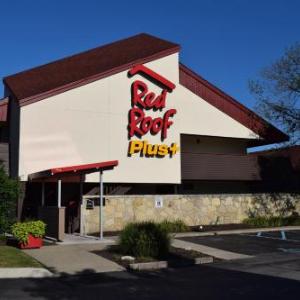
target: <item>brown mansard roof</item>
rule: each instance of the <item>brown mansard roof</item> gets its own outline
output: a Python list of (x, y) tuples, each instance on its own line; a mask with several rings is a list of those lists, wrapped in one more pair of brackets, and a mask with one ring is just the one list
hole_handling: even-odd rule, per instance
[[(26, 105), (73, 88), (111, 75), (128, 69), (137, 64), (142, 64), (180, 51), (180, 45), (143, 33), (138, 35), (103, 46), (84, 52), (3, 78), (5, 86), (9, 89), (20, 105)], [(288, 140), (288, 136), (270, 124), (250, 110), (182, 64), (179, 65), (179, 74), (180, 84), (199, 96), (203, 99), (256, 133), (265, 139), (258, 141), (254, 141), (248, 146), (254, 146), (263, 144), (284, 142)], [(7, 104), (0, 107), (0, 110), (5, 108)]]
[(3, 98), (5, 99), (0, 99), (0, 124), (3, 123), (5, 123), (7, 120), (7, 116), (8, 104), (8, 100), (10, 99), (6, 98)]
[(9, 89), (20, 103), (20, 105), (29, 104), (38, 98), (40, 99), (45, 98), (51, 94), (72, 88), (77, 83), (78, 85), (87, 83), (127, 69), (136, 64), (144, 63), (179, 51), (179, 45), (143, 33), (138, 35), (87, 51), (28, 70), (4, 78), (4, 83)]

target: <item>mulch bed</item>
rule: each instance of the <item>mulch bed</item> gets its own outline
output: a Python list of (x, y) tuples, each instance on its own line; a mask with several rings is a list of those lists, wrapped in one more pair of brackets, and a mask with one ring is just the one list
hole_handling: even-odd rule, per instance
[[(171, 247), (169, 255), (165, 257), (161, 257), (159, 260), (165, 261), (167, 261), (169, 266), (173, 267), (177, 267), (186, 265), (194, 261), (195, 258), (203, 257), (207, 257), (207, 255), (191, 250), (187, 250), (179, 248)], [(150, 257), (137, 258), (133, 261), (123, 260), (121, 258), (125, 254), (121, 254), (118, 245), (113, 245), (103, 250), (93, 251), (93, 253), (115, 262), (123, 267), (128, 268), (130, 263), (138, 263), (158, 261), (158, 260)]]

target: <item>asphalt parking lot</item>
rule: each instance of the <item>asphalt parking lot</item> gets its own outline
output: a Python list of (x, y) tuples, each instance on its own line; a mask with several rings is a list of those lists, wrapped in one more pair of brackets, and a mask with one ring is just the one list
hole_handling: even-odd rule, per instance
[[(211, 264), (180, 268), (170, 268), (166, 270), (151, 272), (128, 272), (94, 273), (90, 270), (84, 270), (77, 274), (59, 277), (35, 279), (0, 279), (0, 299), (86, 299), (164, 299), (254, 299), (296, 299), (300, 292), (300, 254), (296, 250), (300, 248), (300, 231), (293, 231), (286, 234), (287, 240), (283, 241), (280, 234), (271, 232), (263, 234), (263, 237), (258, 237), (254, 234), (243, 234), (182, 238), (186, 240), (195, 243), (251, 255), (250, 258), (227, 261), (221, 261)], [(288, 252), (289, 249), (294, 249), (294, 252)]]
[(300, 231), (285, 231), (285, 236), (286, 240), (282, 240), (282, 236), (280, 230), (275, 232), (263, 232), (261, 236), (257, 236), (257, 233), (242, 234), (222, 235), (205, 236), (189, 237), (184, 237), (179, 239), (186, 241), (211, 247), (242, 254), (251, 255), (255, 256), (260, 254), (273, 253), (300, 253)]
[[(273, 278), (282, 278), (296, 280), (300, 286), (300, 230), (295, 231), (286, 231), (283, 237), (280, 231), (272, 232), (263, 232), (261, 236), (258, 236), (257, 233), (221, 235), (190, 237), (185, 237), (181, 239), (189, 242), (236, 253), (248, 255), (251, 256), (248, 258), (229, 261), (224, 261), (212, 264), (212, 267), (224, 270), (229, 270), (253, 274), (270, 276)], [(285, 240), (282, 239), (284, 236)]]
[(273, 299), (297, 299), (300, 292), (300, 285), (299, 281), (277, 277), (227, 269), (222, 267), (215, 267), (213, 265), (202, 265), (176, 269), (172, 269), (156, 272), (139, 272), (135, 273), (121, 272), (92, 274), (88, 272), (72, 276), (56, 278), (0, 280), (0, 299), (46, 299), (50, 300), (67, 299), (77, 300), (86, 299), (103, 299), (107, 300), (112, 299), (132, 300), (137, 299), (157, 299), (166, 300), (170, 299), (174, 300), (199, 299), (211, 300), (226, 299), (234, 300)]

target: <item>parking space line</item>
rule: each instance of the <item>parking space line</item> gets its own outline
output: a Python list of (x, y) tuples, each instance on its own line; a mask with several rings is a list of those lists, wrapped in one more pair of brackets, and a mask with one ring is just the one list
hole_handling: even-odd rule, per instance
[(300, 240), (295, 240), (286, 238), (286, 239), (271, 237), (269, 237), (261, 235), (257, 236), (257, 235), (244, 234), (240, 234), (241, 236), (245, 236), (259, 238), (271, 239), (275, 240), (286, 241), (290, 242), (289, 241), (297, 243), (300, 243)]

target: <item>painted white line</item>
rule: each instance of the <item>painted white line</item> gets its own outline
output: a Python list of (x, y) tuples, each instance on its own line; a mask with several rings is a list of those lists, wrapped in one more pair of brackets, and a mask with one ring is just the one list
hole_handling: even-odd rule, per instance
[(252, 237), (260, 239), (261, 238), (276, 240), (285, 241), (289, 241), (293, 242), (300, 243), (300, 240), (286, 239), (272, 237), (262, 236), (264, 235), (259, 236), (247, 234), (240, 234), (241, 236), (245, 236)]

